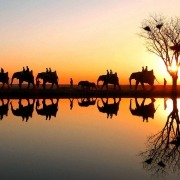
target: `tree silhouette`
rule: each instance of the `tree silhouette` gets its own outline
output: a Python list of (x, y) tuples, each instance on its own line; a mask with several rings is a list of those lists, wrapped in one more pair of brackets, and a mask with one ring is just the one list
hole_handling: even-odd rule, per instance
[(153, 53), (160, 57), (164, 63), (167, 71), (170, 75), (172, 78), (172, 88), (173, 92), (177, 92), (177, 87), (178, 71), (180, 63), (179, 57), (180, 53), (180, 18), (177, 17), (168, 19), (161, 16), (150, 16), (149, 18), (144, 20), (142, 23), (142, 28), (140, 33), (140, 37), (144, 38), (146, 42), (146, 47), (148, 51)]
[(161, 131), (154, 135), (149, 137), (147, 142), (147, 150), (144, 150), (146, 151), (140, 153), (140, 157), (141, 155), (143, 159), (143, 166), (146, 170), (151, 171), (153, 175), (158, 176), (162, 176), (167, 174), (168, 170), (174, 173), (180, 173), (180, 124), (178, 111), (177, 104), (177, 99), (173, 97), (173, 108), (172, 112), (168, 115), (166, 123), (164, 127)]

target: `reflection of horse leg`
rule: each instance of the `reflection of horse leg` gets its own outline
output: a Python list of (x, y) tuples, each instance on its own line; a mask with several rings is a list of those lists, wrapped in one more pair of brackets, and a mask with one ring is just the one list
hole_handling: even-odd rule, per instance
[(140, 107), (140, 106), (138, 102), (136, 97), (135, 100), (136, 108)]
[(141, 106), (144, 106), (145, 102), (145, 99), (147, 98), (144, 98), (141, 104)]

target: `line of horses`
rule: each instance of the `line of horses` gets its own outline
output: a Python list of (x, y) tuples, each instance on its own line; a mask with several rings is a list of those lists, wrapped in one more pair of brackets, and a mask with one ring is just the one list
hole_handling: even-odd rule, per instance
[[(8, 72), (0, 72), (0, 81), (2, 84), (2, 89), (6, 83), (9, 88), (9, 85), (12, 86), (14, 79), (17, 79), (19, 81), (18, 86), (19, 84), (19, 88), (21, 88), (23, 82), (27, 82), (28, 84), (27, 88), (30, 88), (31, 83), (34, 89), (36, 85), (38, 88), (40, 84), (40, 79), (42, 82), (42, 86), (45, 90), (46, 86), (46, 83), (51, 83), (51, 87), (52, 89), (55, 84), (57, 88), (59, 87), (58, 80), (58, 76), (56, 71), (50, 72), (44, 72), (38, 73), (35, 80), (34, 79), (33, 71), (29, 71), (22, 71), (16, 72), (12, 75), (11, 82), (9, 83), (9, 79)], [(97, 80), (97, 87), (94, 82), (90, 82), (86, 80), (78, 82), (78, 87), (82, 87), (84, 89), (95, 89), (99, 86), (99, 82), (102, 81), (102, 85), (101, 88), (102, 90), (105, 86), (108, 90), (108, 84), (110, 84), (114, 85), (114, 90), (117, 86), (120, 91), (119, 77), (118, 79), (117, 73), (113, 74), (110, 74), (100, 75)], [(144, 83), (148, 83), (153, 89), (155, 77), (152, 69), (151, 71), (141, 72), (135, 72), (130, 75), (129, 79), (130, 85), (130, 89), (131, 87), (131, 80), (135, 80), (136, 81), (135, 86), (136, 90), (139, 83), (140, 83), (145, 90)]]
[[(54, 84), (58, 87), (59, 87), (58, 82), (58, 78), (57, 73), (56, 71), (52, 72), (44, 72), (38, 73), (36, 78), (34, 81), (34, 77), (32, 69), (31, 71), (22, 71), (16, 72), (12, 75), (11, 82), (9, 83), (9, 79), (8, 72), (0, 72), (0, 82), (2, 82), (2, 87), (0, 88), (4, 88), (4, 85), (7, 84), (8, 88), (10, 84), (11, 87), (15, 78), (16, 79), (19, 81), (19, 88), (21, 88), (23, 82), (27, 82), (28, 84), (27, 88), (30, 88), (31, 83), (34, 89), (36, 85), (38, 87), (39, 87), (40, 79), (42, 80), (42, 87), (44, 88), (46, 87), (46, 83), (51, 83), (51, 88), (53, 88)], [(36, 84), (35, 82), (36, 79)]]

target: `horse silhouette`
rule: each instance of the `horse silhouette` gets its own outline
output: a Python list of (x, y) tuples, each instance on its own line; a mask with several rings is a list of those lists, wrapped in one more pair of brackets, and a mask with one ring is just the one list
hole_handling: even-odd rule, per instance
[(12, 103), (13, 102), (10, 102), (11, 108), (11, 110), (14, 116), (21, 116), (23, 121), (26, 120), (27, 123), (28, 120), (30, 116), (32, 118), (33, 113), (34, 109), (34, 105), (35, 101), (34, 98), (32, 103), (30, 103), (30, 101), (31, 100), (27, 99), (28, 104), (27, 105), (23, 105), (22, 103), (22, 99), (19, 99), (19, 103), (18, 101), (19, 107), (16, 109), (14, 109)]
[(55, 103), (54, 103), (52, 99), (51, 100), (51, 104), (47, 105), (46, 102), (46, 101), (47, 100), (43, 99), (42, 104), (42, 108), (39, 108), (40, 104), (39, 100), (36, 101), (36, 110), (37, 114), (42, 116), (46, 116), (46, 120), (48, 119), (50, 120), (53, 115), (55, 118), (58, 110), (58, 105), (59, 99), (57, 99)]
[(19, 80), (19, 88), (23, 87), (22, 86), (22, 84), (25, 80), (25, 82), (28, 82), (28, 84), (27, 88), (31, 87), (30, 86), (30, 84), (32, 84), (34, 89), (35, 85), (34, 82), (34, 78), (32, 70), (30, 71), (23, 71), (15, 72), (12, 77), (11, 86), (12, 86), (13, 81), (15, 78)]
[(1, 99), (2, 105), (0, 107), (0, 119), (2, 120), (4, 115), (8, 116), (8, 111), (9, 107), (8, 109), (9, 105), (9, 98), (5, 104), (3, 99)]
[(43, 80), (43, 84), (42, 85), (45, 90), (45, 87), (46, 83), (52, 83), (51, 87), (52, 89), (55, 83), (58, 89), (59, 85), (58, 84), (58, 77), (56, 71), (52, 72), (44, 72), (38, 73), (37, 77), (36, 78), (36, 85), (40, 78), (41, 79)]
[(97, 82), (97, 87), (98, 85), (98, 84), (101, 80), (103, 83), (103, 84), (101, 88), (102, 90), (105, 85), (108, 90), (108, 84), (113, 84), (114, 85), (114, 89), (115, 89), (117, 85), (119, 89), (121, 89), (119, 83), (119, 79), (117, 75), (117, 73), (114, 74), (102, 75), (99, 76)]
[(130, 104), (129, 108), (132, 115), (138, 116), (142, 116), (143, 120), (144, 123), (145, 119), (147, 123), (148, 122), (148, 118), (150, 118), (154, 119), (154, 115), (156, 111), (155, 106), (154, 108), (154, 104), (155, 100), (152, 98), (150, 103), (146, 105), (145, 104), (145, 99), (147, 98), (144, 98), (140, 106), (136, 97), (135, 99), (135, 102), (136, 106), (134, 110), (132, 107), (132, 99), (130, 100)]
[(0, 82), (2, 82), (2, 87), (1, 88), (3, 89), (5, 84), (7, 84), (9, 88), (9, 81), (8, 72), (3, 73), (5, 72), (0, 72)]
[(90, 89), (90, 86), (89, 81), (85, 80), (83, 81), (79, 81), (78, 86), (79, 87), (84, 88), (82, 89), (88, 88), (86, 89)]
[(99, 112), (105, 113), (107, 114), (107, 118), (110, 118), (108, 117), (112, 118), (113, 116), (113, 114), (117, 116), (119, 110), (119, 106), (121, 99), (120, 97), (117, 102), (115, 98), (113, 98), (114, 100), (114, 102), (110, 104), (108, 102), (108, 97), (105, 102), (101, 97), (102, 104), (104, 105), (100, 106), (99, 104), (99, 100), (97, 101), (97, 105)]
[(89, 82), (89, 88), (93, 90), (93, 89), (97, 89), (96, 86), (97, 85), (93, 82)]
[(82, 107), (87, 107), (91, 105), (95, 105), (96, 103), (96, 99), (91, 98), (93, 99), (87, 98), (81, 98), (81, 101), (78, 101), (78, 105)]
[(79, 81), (78, 86), (78, 87), (82, 86), (80, 87), (84, 89), (86, 88), (90, 90), (90, 89), (94, 90), (92, 89), (96, 89), (96, 84), (94, 82), (90, 82), (86, 80), (82, 81)]
[(136, 80), (135, 89), (136, 91), (137, 89), (137, 87), (140, 82), (142, 86), (145, 91), (144, 83), (146, 83), (150, 85), (152, 90), (154, 86), (154, 80), (157, 78), (155, 78), (153, 70), (151, 70), (149, 71), (135, 72), (130, 75), (129, 79), (130, 85), (130, 89), (131, 87), (131, 80), (134, 79)]

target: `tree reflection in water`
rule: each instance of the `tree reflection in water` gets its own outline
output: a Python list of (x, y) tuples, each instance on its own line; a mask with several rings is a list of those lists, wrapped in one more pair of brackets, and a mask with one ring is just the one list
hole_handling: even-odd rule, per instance
[(177, 105), (177, 98), (172, 98), (173, 104), (173, 108), (172, 112), (168, 115), (166, 123), (164, 127), (161, 131), (154, 135), (149, 137), (147, 141), (147, 150), (143, 152), (140, 153), (140, 157), (141, 155), (143, 159), (143, 168), (149, 171), (152, 171), (152, 174), (156, 176), (163, 176), (165, 175), (170, 171), (174, 173), (180, 173), (180, 129), (179, 125), (180, 125), (178, 110)]

